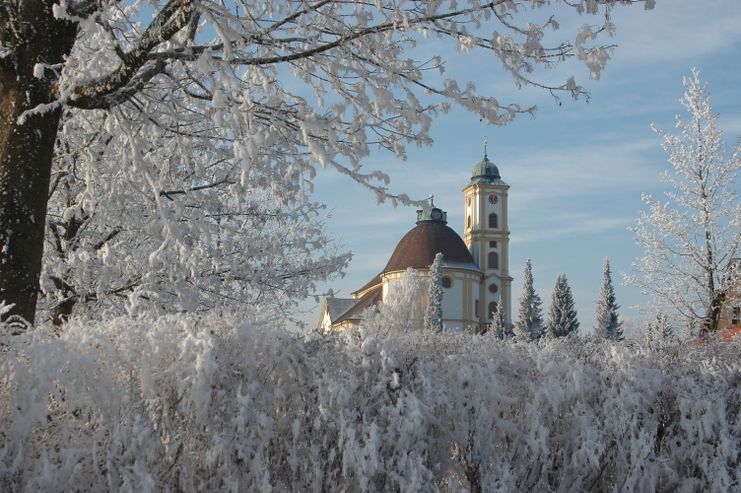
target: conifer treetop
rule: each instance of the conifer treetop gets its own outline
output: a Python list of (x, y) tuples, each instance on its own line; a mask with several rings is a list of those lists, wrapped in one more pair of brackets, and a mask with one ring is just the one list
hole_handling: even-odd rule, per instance
[(547, 335), (553, 338), (558, 337), (562, 337), (574, 334), (578, 331), (579, 323), (577, 319), (577, 314), (572, 293), (565, 274), (559, 274), (557, 277), (551, 299), (545, 324)]
[(526, 262), (523, 277), (523, 293), (519, 301), (518, 319), (514, 327), (514, 336), (516, 340), (523, 341), (534, 341), (539, 339), (544, 335), (542, 311), (542, 302), (535, 290), (534, 285), (531, 260), (529, 258)]
[(597, 325), (595, 328), (596, 335), (600, 338), (618, 341), (623, 339), (622, 323), (619, 319), (618, 312), (619, 306), (616, 302), (616, 298), (611, 275), (611, 270), (609, 261), (606, 257), (603, 264), (602, 282), (599, 294), (597, 300)]

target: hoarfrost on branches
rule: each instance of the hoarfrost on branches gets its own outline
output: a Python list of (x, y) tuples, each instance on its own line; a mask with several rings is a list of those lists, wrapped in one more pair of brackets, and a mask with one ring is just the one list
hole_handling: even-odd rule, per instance
[(670, 323), (667, 315), (659, 311), (657, 311), (649, 322), (646, 324), (643, 335), (644, 341), (649, 347), (655, 348), (662, 347), (672, 342), (676, 339), (674, 331)]
[(699, 71), (694, 69), (690, 78), (684, 80), (685, 92), (680, 102), (690, 116), (687, 122), (678, 114), (676, 120), (677, 135), (652, 127), (662, 139), (662, 148), (667, 152), (670, 169), (662, 173), (661, 178), (670, 188), (663, 201), (644, 194), (643, 198), (648, 210), (640, 212), (633, 230), (637, 244), (645, 250), (633, 266), (635, 274), (626, 276), (627, 281), (640, 287), (644, 294), (652, 296), (661, 309), (682, 317), (696, 336), (702, 326), (716, 330), (727, 287), (724, 282), (729, 276), (741, 242), (741, 207), (735, 185), (741, 165), (741, 143), (737, 143), (727, 158), (722, 131), (717, 127), (718, 115), (713, 113), (708, 87), (701, 81)]
[(429, 284), (410, 266), (399, 281), (390, 283), (388, 287), (389, 291), (384, 302), (374, 307), (367, 309), (363, 319), (368, 321), (367, 327), (380, 331), (376, 336), (385, 336), (389, 334), (423, 330), (424, 326), (426, 306), (425, 297), (425, 289)]
[(606, 492), (734, 491), (740, 480), (741, 429), (739, 425), (741, 348), (738, 343), (695, 346), (668, 344), (660, 352), (638, 345), (556, 339), (546, 345), (516, 344), (454, 332), (409, 331), (378, 338), (379, 327), (366, 326), (356, 331), (303, 337), (259, 323), (253, 316), (246, 322), (213, 316), (171, 315), (156, 320), (119, 318), (103, 322), (70, 321), (61, 337), (49, 336), (46, 326), (2, 339), (0, 365), (0, 483), (8, 491), (107, 491), (111, 490), (246, 491), (585, 491)]
[[(259, 1), (220, 2), (203, 0), (133, 1), (68, 0), (55, 3), (3, 2), (0, 6), (5, 22), (0, 29), (2, 59), (19, 62), (0, 64), (3, 85), (0, 123), (13, 138), (0, 147), (0, 173), (10, 173), (0, 198), (0, 246), (0, 278), (0, 293), (23, 317), (33, 320), (38, 289), (47, 197), (54, 142), (68, 140), (70, 152), (85, 151), (59, 120), (70, 112), (103, 111), (119, 125), (116, 143), (138, 160), (160, 144), (162, 136), (189, 136), (199, 152), (228, 158), (238, 172), (233, 194), (265, 188), (281, 203), (306, 202), (318, 168), (330, 167), (373, 191), (378, 199), (409, 204), (409, 197), (391, 193), (385, 173), (367, 170), (362, 162), (372, 149), (383, 148), (404, 159), (406, 146), (431, 144), (430, 127), (435, 117), (456, 104), (492, 124), (504, 124), (521, 114), (532, 114), (536, 108), (499, 101), (494, 95), (481, 94), (472, 83), (444, 75), (445, 61), (418, 48), (429, 37), (477, 55), (490, 54), (517, 85), (537, 86), (555, 95), (586, 96), (584, 88), (571, 77), (553, 85), (542, 82), (544, 71), (571, 57), (581, 61), (596, 78), (608, 60), (612, 47), (604, 41), (614, 33), (610, 12), (617, 6), (642, 2), (638, 0), (572, 1), (421, 2)], [(571, 12), (593, 14), (594, 24), (586, 24), (575, 33), (554, 34), (553, 43), (544, 33), (558, 28), (557, 16)], [(151, 184), (140, 190), (141, 199), (156, 203), (170, 199)], [(173, 160), (188, 159), (191, 147), (172, 146)], [(555, 13), (539, 23), (529, 13), (550, 8)], [(137, 171), (147, 166), (146, 161), (132, 163)]]
[[(65, 117), (53, 169), (39, 310), (43, 318), (52, 318), (58, 325), (72, 314), (103, 317), (126, 312), (201, 312), (212, 309), (239, 309), (247, 305), (259, 305), (283, 319), (294, 311), (295, 302), (315, 293), (315, 283), (342, 272), (350, 256), (338, 251), (323, 231), (324, 206), (313, 202), (285, 203), (265, 183), (264, 169), (252, 170), (250, 181), (240, 185), (242, 169), (230, 151), (201, 145), (202, 136), (227, 139), (229, 133), (206, 120), (169, 119), (164, 109), (156, 125), (145, 114), (132, 113), (125, 119), (98, 111), (83, 112), (71, 111)], [(134, 146), (127, 135), (132, 132), (144, 134), (151, 143), (145, 147)], [(180, 127), (180, 134), (163, 130), (163, 124)]]
[[(56, 15), (78, 23), (80, 31), (72, 56), (57, 69), (60, 103), (79, 109), (127, 107), (156, 115), (156, 108), (138, 108), (164, 85), (171, 90), (170, 111), (180, 115), (199, 114), (231, 130), (235, 143), (244, 147), (243, 166), (271, 165), (277, 141), (291, 156), (298, 173), (288, 179), (276, 179), (289, 197), (312, 177), (317, 164), (334, 168), (387, 197), (385, 178), (378, 173), (362, 171), (360, 162), (372, 145), (383, 147), (403, 157), (406, 142), (428, 143), (430, 122), (446, 99), (477, 113), (489, 123), (504, 124), (520, 113), (530, 113), (535, 109), (502, 102), (478, 93), (472, 83), (439, 77), (445, 62), (439, 57), (415, 59), (415, 48), (431, 31), (437, 39), (453, 38), (464, 51), (475, 49), (491, 52), (519, 85), (531, 85), (577, 97), (587, 94), (583, 87), (570, 82), (549, 86), (532, 78), (535, 67), (551, 67), (559, 60), (575, 57), (597, 77), (609, 58), (611, 46), (595, 42), (599, 35), (612, 36), (610, 13), (617, 0), (586, 10), (589, 14), (605, 16), (598, 25), (584, 25), (573, 38), (547, 47), (541, 43), (544, 31), (558, 27), (554, 17), (541, 24), (523, 18), (534, 7), (525, 2), (473, 2), (456, 7), (434, 2), (408, 6), (394, 1), (345, 3), (325, 0), (310, 5), (303, 2), (236, 2), (230, 4), (173, 0), (161, 5), (147, 28), (131, 21), (142, 15), (143, 6), (85, 2), (60, 7)], [(495, 27), (494, 35), (485, 27)]]

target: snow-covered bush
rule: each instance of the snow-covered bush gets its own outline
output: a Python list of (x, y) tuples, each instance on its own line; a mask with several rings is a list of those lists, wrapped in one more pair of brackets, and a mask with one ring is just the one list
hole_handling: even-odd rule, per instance
[(644, 327), (642, 333), (643, 343), (650, 347), (657, 348), (669, 343), (675, 339), (674, 331), (669, 321), (668, 316), (660, 311), (657, 311)]
[(397, 334), (402, 332), (424, 330), (424, 316), (427, 305), (425, 295), (428, 283), (420, 274), (412, 268), (408, 268), (400, 279), (388, 285), (388, 294), (385, 302), (372, 306), (365, 310), (363, 319), (367, 321), (365, 330), (366, 334), (376, 337), (385, 337), (391, 334)]
[(0, 491), (163, 491), (729, 491), (739, 488), (741, 369), (739, 345), (667, 346), (658, 352), (621, 343), (552, 340), (543, 344), (503, 343), (492, 337), (410, 331), (379, 338), (376, 326), (331, 336), (289, 334), (257, 322), (239, 322), (225, 318), (170, 315), (156, 320), (121, 318), (104, 323), (70, 322), (58, 338), (41, 329), (16, 335), (0, 334)]

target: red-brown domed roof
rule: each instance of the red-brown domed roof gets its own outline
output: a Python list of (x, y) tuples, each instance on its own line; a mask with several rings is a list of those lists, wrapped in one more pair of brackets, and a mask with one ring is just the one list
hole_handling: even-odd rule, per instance
[(481, 272), (461, 237), (452, 229), (447, 226), (446, 213), (435, 207), (430, 198), (430, 206), (417, 211), (418, 220), (417, 226), (408, 232), (398, 243), (385, 268), (365, 285), (358, 290), (353, 292), (354, 297), (367, 295), (370, 289), (380, 288), (383, 274), (394, 271), (405, 270), (409, 268), (426, 269), (432, 264), (437, 253), (443, 253), (443, 266), (462, 268)]
[(464, 264), (471, 264), (472, 268), (477, 269), (474, 260), (464, 242), (456, 232), (441, 221), (421, 221), (400, 240), (383, 272), (405, 270), (410, 267), (415, 268), (427, 268), (433, 263), (435, 255), (440, 252), (443, 256), (445, 264), (459, 263)]

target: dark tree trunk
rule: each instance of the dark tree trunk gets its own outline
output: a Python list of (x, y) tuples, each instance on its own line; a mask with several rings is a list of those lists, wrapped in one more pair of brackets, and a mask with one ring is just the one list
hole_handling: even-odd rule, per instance
[(54, 148), (61, 112), (59, 108), (28, 117), (22, 124), (18, 121), (24, 111), (54, 100), (54, 74), (47, 70), (43, 79), (34, 78), (35, 63), (60, 64), (70, 52), (75, 40), (76, 28), (74, 24), (54, 19), (51, 8), (54, 2), (41, 0), (28, 0), (4, 5), (0, 13), (0, 34), (3, 44), (11, 47), (11, 53), (0, 58), (0, 300), (16, 305), (5, 317), (17, 314), (33, 324), (39, 286), (49, 182)]

